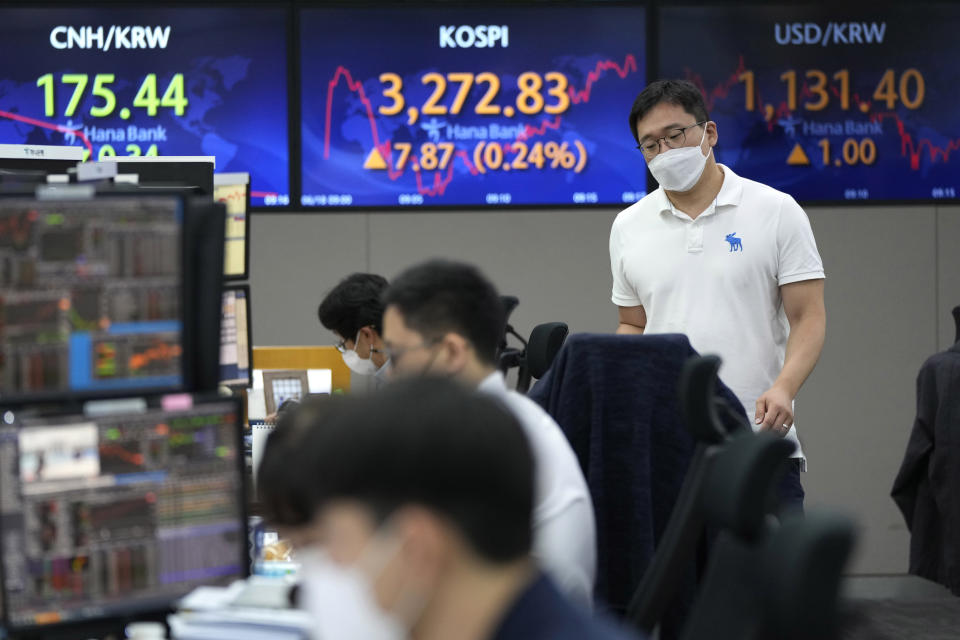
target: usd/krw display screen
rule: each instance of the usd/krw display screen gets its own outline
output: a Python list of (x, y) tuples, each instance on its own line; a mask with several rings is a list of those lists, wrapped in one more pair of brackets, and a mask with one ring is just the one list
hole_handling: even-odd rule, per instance
[(626, 124), (632, 100), (645, 84), (645, 13), (643, 7), (603, 6), (529, 6), (466, 9), (426, 8), (309, 9), (301, 12), (302, 205), (309, 207), (352, 207), (617, 204), (634, 201), (645, 194), (644, 165)]
[(103, 160), (114, 156), (185, 155), (215, 156), (217, 171), (250, 172), (253, 205), (289, 205), (288, 117), (287, 112), (287, 12), (279, 9), (243, 8), (206, 9), (182, 8), (177, 9), (121, 8), (75, 9), (61, 7), (0, 10), (0, 57), (5, 61), (0, 77), (0, 142), (84, 146), (86, 159)]
[(719, 131), (718, 158), (743, 176), (772, 185), (803, 201), (954, 199), (960, 192), (960, 111), (957, 107), (960, 67), (952, 62), (960, 52), (957, 42), (960, 8), (955, 5), (917, 5), (855, 9), (838, 2), (835, 6), (753, 6), (731, 11), (729, 7), (672, 7), (661, 9), (659, 56), (662, 76), (686, 78), (700, 86)]

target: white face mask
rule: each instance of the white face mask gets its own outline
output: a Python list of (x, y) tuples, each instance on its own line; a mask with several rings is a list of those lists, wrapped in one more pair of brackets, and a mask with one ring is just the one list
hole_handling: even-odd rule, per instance
[[(341, 354), (345, 364), (353, 372), (362, 376), (368, 376), (373, 375), (377, 372), (378, 368), (372, 360), (372, 358), (362, 359), (356, 351), (359, 341), (360, 332), (355, 338), (355, 347), (351, 350), (345, 351)], [(371, 355), (373, 351), (371, 348)]]
[(402, 640), (408, 637), (401, 622), (382, 610), (377, 604), (370, 579), (357, 567), (346, 567), (335, 562), (320, 550), (305, 550), (297, 555), (301, 563), (301, 608), (306, 610), (316, 618), (316, 637), (321, 640)]
[(704, 155), (701, 150), (706, 131), (706, 123), (704, 123), (704, 131), (700, 143), (695, 147), (683, 147), (676, 149), (671, 149), (659, 154), (646, 164), (654, 178), (662, 188), (669, 191), (684, 192), (691, 190), (699, 180), (705, 168), (706, 163), (712, 148)]

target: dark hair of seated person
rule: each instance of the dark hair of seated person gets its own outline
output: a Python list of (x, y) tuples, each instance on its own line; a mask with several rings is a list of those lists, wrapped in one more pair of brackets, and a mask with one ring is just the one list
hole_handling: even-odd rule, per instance
[(411, 267), (402, 272), (383, 293), (384, 308), (393, 306), (402, 314), (405, 325), (430, 340), (438, 339), (449, 332), (461, 335), (472, 344), (480, 361), (489, 364), (495, 364), (500, 341), (504, 330), (506, 317), (501, 299), (494, 285), (473, 265), (448, 260), (435, 259)]
[(512, 414), (493, 399), (473, 392), (449, 379), (417, 378), (395, 382), (377, 394), (376, 402), (348, 398), (327, 407), (322, 416), (312, 414), (300, 435), (295, 465), (287, 478), (294, 503), (312, 516), (327, 503), (348, 499), (366, 506), (378, 523), (385, 523), (397, 509), (411, 504), (427, 509), (453, 525), (480, 559), (497, 565), (514, 561), (529, 553), (532, 542), (531, 522), (534, 497), (534, 474), (532, 454), (522, 429)]
[(388, 281), (380, 275), (364, 273), (354, 273), (341, 280), (324, 298), (318, 308), (318, 316), (321, 323), (326, 329), (336, 332), (342, 339), (353, 340), (361, 328), (371, 326), (378, 334), (382, 332), (383, 305), (381, 299), (381, 295), (388, 285)]

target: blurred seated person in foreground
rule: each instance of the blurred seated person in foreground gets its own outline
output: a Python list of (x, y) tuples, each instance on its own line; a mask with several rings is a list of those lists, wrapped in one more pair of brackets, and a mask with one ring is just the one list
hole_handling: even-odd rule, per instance
[(318, 636), (326, 640), (450, 640), (626, 639), (632, 637), (568, 602), (531, 559), (534, 470), (530, 444), (515, 417), (487, 394), (476, 394), (449, 380), (423, 378), (397, 382), (379, 393), (376, 404), (346, 397), (299, 409), (293, 422), (286, 420), (277, 428), (288, 452), (286, 487), (271, 485), (275, 479), (262, 466), (258, 484), (266, 495), (286, 494), (287, 508), (311, 514), (307, 523), (298, 527), (302, 574), (301, 605), (316, 615)]
[(381, 297), (388, 284), (387, 280), (381, 276), (373, 274), (355, 273), (345, 278), (325, 296), (318, 309), (318, 314), (321, 324), (336, 335), (338, 341), (337, 348), (343, 357), (345, 363), (352, 372), (364, 376), (374, 376), (378, 386), (382, 383), (389, 368), (381, 337), (383, 309)]
[[(497, 289), (475, 268), (466, 264), (435, 259), (413, 267), (398, 276), (384, 294), (384, 342), (393, 367), (392, 375), (398, 378), (427, 375), (451, 377), (502, 402), (520, 423), (530, 442), (536, 464), (533, 554), (566, 595), (585, 606), (591, 607), (596, 569), (596, 542), (595, 519), (591, 497), (576, 456), (558, 425), (542, 408), (528, 398), (507, 388), (503, 375), (496, 368), (498, 346), (505, 328), (505, 314)], [(496, 467), (491, 467), (490, 474), (496, 473)]]

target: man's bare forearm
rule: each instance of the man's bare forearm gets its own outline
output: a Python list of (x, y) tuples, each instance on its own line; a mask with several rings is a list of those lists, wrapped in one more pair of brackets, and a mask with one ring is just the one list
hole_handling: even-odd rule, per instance
[(825, 340), (825, 313), (817, 311), (809, 311), (797, 320), (792, 327), (786, 348), (785, 361), (783, 368), (774, 386), (782, 386), (789, 393), (791, 397), (795, 397), (806, 380), (812, 372), (819, 359)]

